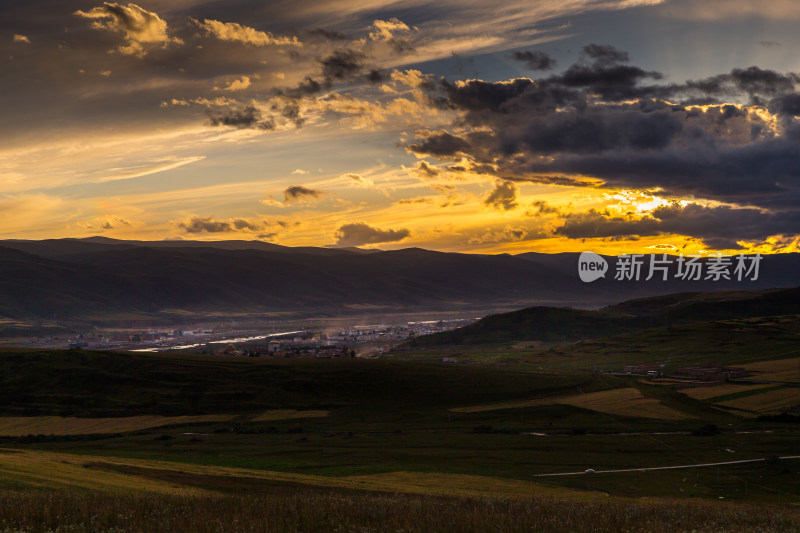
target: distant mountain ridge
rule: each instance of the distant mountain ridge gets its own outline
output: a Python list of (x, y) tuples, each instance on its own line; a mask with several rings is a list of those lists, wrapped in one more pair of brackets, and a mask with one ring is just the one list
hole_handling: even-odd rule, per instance
[(399, 311), (517, 308), (538, 305), (596, 308), (628, 299), (690, 290), (697, 291), (786, 287), (800, 285), (800, 254), (764, 257), (759, 281), (749, 283), (671, 280), (667, 282), (619, 282), (606, 278), (587, 285), (577, 278), (577, 254), (553, 254), (487, 255), (439, 252), (416, 248), (388, 251), (363, 250), (355, 248), (294, 248), (256, 241), (125, 241), (96, 237), (85, 239), (58, 239), (38, 241), (12, 240), (0, 241), (0, 317), (70, 320), (103, 320), (116, 315), (138, 315), (154, 317), (177, 310), (183, 313), (249, 313), (296, 312), (332, 315), (362, 313), (364, 309)]

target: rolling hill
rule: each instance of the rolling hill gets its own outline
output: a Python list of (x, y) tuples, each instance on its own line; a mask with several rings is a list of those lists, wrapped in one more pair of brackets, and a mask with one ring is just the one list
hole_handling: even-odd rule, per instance
[(532, 307), (513, 312), (487, 316), (475, 323), (450, 331), (420, 337), (409, 343), (411, 347), (458, 345), (486, 345), (522, 341), (538, 341), (560, 343), (599, 338), (656, 327), (756, 317), (800, 314), (800, 286), (799, 288), (747, 291), (728, 291), (705, 293), (683, 293), (631, 300), (597, 310), (545, 307)]

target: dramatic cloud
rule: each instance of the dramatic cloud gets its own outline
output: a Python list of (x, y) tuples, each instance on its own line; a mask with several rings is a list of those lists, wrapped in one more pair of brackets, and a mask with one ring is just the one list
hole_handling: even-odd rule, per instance
[(186, 221), (181, 222), (176, 225), (183, 229), (188, 233), (223, 233), (241, 231), (262, 231), (265, 225), (261, 223), (255, 223), (242, 218), (237, 218), (226, 220), (217, 220), (212, 217), (194, 217)]
[(248, 76), (243, 76), (240, 78), (232, 81), (226, 86), (221, 90), (230, 91), (239, 91), (247, 89), (251, 86), (251, 78)]
[(601, 64), (609, 64), (619, 62), (625, 62), (629, 61), (629, 55), (626, 51), (621, 51), (610, 45), (605, 45), (591, 44), (584, 47), (581, 53)]
[(236, 42), (243, 44), (257, 46), (280, 45), (302, 46), (302, 43), (298, 40), (296, 36), (286, 37), (276, 37), (272, 33), (260, 31), (253, 28), (236, 23), (226, 23), (215, 20), (204, 19), (202, 22), (198, 20), (192, 19), (192, 22), (200, 28), (205, 31), (206, 35), (211, 36), (223, 41)]
[[(574, 64), (563, 73), (535, 82), (526, 78), (492, 83), (479, 80), (451, 83), (443, 80), (430, 92), (438, 106), (461, 110), (460, 124), (471, 128), (455, 134), (445, 130), (418, 132), (418, 141), (406, 146), (413, 153), (449, 160), (467, 158), (468, 165), (505, 180), (585, 184), (585, 178), (594, 178), (610, 186), (626, 188), (663, 188), (673, 195), (694, 195), (734, 203), (746, 200), (762, 207), (796, 206), (800, 192), (800, 126), (793, 118), (800, 110), (799, 77), (753, 67), (679, 85), (643, 86), (640, 82), (646, 78), (659, 79), (660, 75), (618, 63), (628, 55), (609, 46), (589, 45), (582, 54), (594, 62)], [(694, 100), (735, 97), (746, 98), (750, 104), (694, 104)], [(682, 95), (690, 101), (680, 103)]]
[(194, 217), (188, 221), (179, 223), (178, 226), (189, 233), (197, 233), (206, 232), (213, 233), (233, 231), (233, 227), (229, 222), (217, 221), (210, 217), (206, 218), (198, 217)]
[[(800, 225), (800, 119), (800, 76), (753, 66), (683, 83), (659, 83), (662, 74), (627, 64), (629, 54), (610, 46), (592, 44), (583, 48), (579, 61), (559, 74), (535, 80), (524, 78), (493, 82), (474, 80), (452, 82), (442, 79), (425, 88), (433, 106), (458, 112), (452, 129), (417, 131), (416, 140), (405, 145), (408, 152), (445, 161), (459, 161), (458, 166), (496, 181), (484, 204), (504, 212), (517, 208), (516, 183), (526, 182), (636, 190), (662, 190), (664, 196), (716, 200), (729, 206), (705, 207), (698, 203), (654, 210), (650, 216), (634, 218), (594, 211), (568, 216), (555, 234), (577, 239), (673, 234), (693, 236), (715, 247), (736, 246), (736, 240), (763, 241), (773, 235), (798, 235)], [(541, 205), (527, 211), (528, 216), (559, 213)], [(425, 177), (422, 163), (414, 174)]]
[(552, 205), (545, 201), (541, 200), (536, 200), (530, 204), (530, 209), (524, 215), (532, 217), (543, 215), (549, 215), (558, 214), (561, 212), (560, 209)]
[(111, 216), (105, 218), (100, 226), (102, 230), (106, 230), (115, 229), (121, 227), (131, 227), (132, 223), (128, 220), (121, 217), (115, 216)]
[(453, 135), (445, 131), (434, 133), (424, 132), (426, 136), (422, 142), (409, 145), (407, 149), (412, 152), (422, 155), (428, 155), (436, 157), (450, 158), (454, 159), (458, 157), (460, 152), (470, 149), (470, 144), (462, 138)]
[(418, 165), (413, 171), (414, 175), (422, 179), (427, 180), (436, 179), (443, 173), (439, 168), (432, 165), (424, 160), (420, 160)]
[[(800, 87), (790, 52), (796, 45), (789, 20), (766, 26), (740, 43), (731, 29), (751, 26), (724, 20), (708, 26), (685, 20), (658, 21), (668, 8), (710, 19), (752, 17), (753, 28), (777, 12), (772, 5), (754, 8), (742, 0), (615, 0), (585, 0), (484, 3), (428, 2), (406, 4), (319, 2), (265, 4), (180, 1), (95, 0), (79, 5), (11, 3), (3, 48), (2, 104), (7, 125), (0, 165), (3, 192), (50, 191), (64, 202), (59, 224), (34, 222), (23, 236), (67, 235), (83, 219), (99, 229), (106, 222), (128, 235), (155, 235), (168, 226), (175, 233), (225, 236), (240, 231), (264, 236), (279, 230), (282, 244), (323, 244), (344, 223), (363, 219), (386, 231), (414, 230), (414, 244), (455, 250), (474, 237), (483, 250), (523, 250), (523, 245), (493, 246), (545, 233), (558, 236), (540, 247), (549, 251), (579, 246), (568, 239), (616, 239), (684, 235), (716, 243), (798, 234), (792, 214), (800, 211)], [(307, 216), (304, 226), (286, 232), (257, 220), (190, 216), (185, 213), (220, 213), (220, 197), (229, 213), (283, 212), (287, 218)], [(674, 216), (654, 204), (617, 206), (611, 198), (624, 190), (681, 202)], [(677, 40), (653, 33), (645, 44), (634, 28), (637, 22), (662, 22), (685, 37)], [(99, 213), (118, 213), (134, 225), (102, 220)], [(413, 225), (400, 222), (391, 209), (418, 217)], [(775, 0), (789, 19), (797, 10), (787, 1)], [(607, 35), (617, 47), (590, 40), (591, 35)], [(42, 102), (62, 102), (70, 105), (42, 106)], [(642, 247), (663, 241), (652, 237)]]
[(352, 50), (338, 50), (321, 61), (322, 69), (322, 73), (325, 79), (329, 83), (336, 80), (343, 80), (358, 74), (364, 66), (364, 54), (360, 52)]
[(393, 18), (389, 20), (375, 20), (372, 26), (374, 30), (370, 33), (370, 37), (375, 40), (390, 40), (394, 37), (394, 33), (398, 31), (409, 31), (409, 27), (403, 22), (396, 18)]
[(406, 229), (395, 230), (393, 229), (381, 229), (372, 227), (363, 222), (346, 224), (340, 227), (336, 234), (337, 239), (336, 246), (358, 246), (372, 244), (395, 242), (400, 241), (406, 238), (410, 235), (410, 231)]
[(532, 232), (527, 228), (520, 226), (505, 226), (503, 229), (486, 231), (480, 234), (473, 236), (468, 239), (468, 244), (502, 243), (519, 241), (528, 238), (538, 238), (542, 236), (539, 232)]
[(284, 190), (283, 195), (283, 201), (287, 204), (301, 202), (315, 201), (319, 199), (324, 195), (323, 191), (313, 189), (298, 185), (291, 186)]
[(415, 51), (415, 47), (411, 40), (405, 37), (400, 37), (395, 34), (400, 33), (406, 33), (411, 30), (405, 23), (396, 18), (388, 20), (374, 20), (370, 37), (373, 41), (381, 41), (390, 45), (396, 53), (402, 54)]
[(182, 44), (180, 39), (169, 36), (167, 23), (154, 12), (150, 12), (132, 3), (125, 6), (118, 3), (104, 2), (103, 6), (95, 7), (88, 11), (77, 10), (74, 15), (91, 20), (93, 29), (111, 31), (123, 34), (126, 44), (119, 46), (118, 51), (123, 54), (144, 57), (147, 53), (143, 45), (158, 44), (165, 46), (171, 43)]
[(499, 210), (506, 211), (515, 209), (518, 205), (516, 200), (518, 190), (514, 182), (498, 180), (493, 191), (488, 195), (484, 201), (484, 205), (492, 207)]
[(274, 129), (274, 123), (263, 120), (261, 112), (253, 106), (248, 106), (240, 109), (232, 108), (225, 109), (221, 111), (208, 111), (211, 126), (228, 126), (238, 128), (255, 128), (269, 130)]
[(548, 70), (554, 68), (556, 65), (556, 61), (546, 54), (540, 51), (515, 51), (512, 57), (518, 61), (523, 62), (532, 70)]
[(739, 208), (728, 206), (710, 207), (692, 203), (686, 205), (672, 204), (656, 208), (647, 216), (640, 218), (627, 218), (593, 210), (588, 212), (568, 215), (562, 226), (556, 229), (555, 234), (575, 239), (587, 238), (632, 237), (677, 234), (696, 237), (716, 249), (739, 249), (738, 241), (762, 242), (772, 235), (795, 235), (800, 225), (800, 213), (791, 211), (767, 212), (751, 208)]
[(244, 230), (257, 231), (261, 230), (263, 226), (260, 224), (256, 224), (248, 221), (244, 219), (234, 219), (233, 224), (234, 228), (238, 230)]

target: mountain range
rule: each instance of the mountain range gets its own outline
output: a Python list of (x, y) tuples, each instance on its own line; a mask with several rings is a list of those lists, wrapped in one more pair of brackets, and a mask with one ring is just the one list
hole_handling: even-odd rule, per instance
[(510, 309), (538, 305), (597, 308), (633, 298), (680, 292), (789, 287), (800, 285), (800, 253), (763, 256), (758, 281), (685, 281), (680, 279), (641, 281), (615, 281), (612, 275), (589, 284), (581, 282), (577, 275), (578, 253), (546, 254), (535, 253), (488, 255), (438, 252), (416, 248), (386, 251), (351, 248), (293, 248), (257, 241), (127, 241), (94, 237), (85, 239), (13, 240), (0, 241), (0, 316), (19, 319), (103, 321), (125, 316), (154, 319), (206, 313), (286, 313), (341, 315), (368, 312), (404, 312), (503, 308)]

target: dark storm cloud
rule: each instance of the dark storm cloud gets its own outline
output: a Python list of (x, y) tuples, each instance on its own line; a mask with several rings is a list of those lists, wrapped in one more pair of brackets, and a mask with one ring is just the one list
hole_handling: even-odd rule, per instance
[(238, 218), (232, 221), (234, 227), (238, 230), (243, 230), (258, 231), (262, 229), (262, 225), (253, 223), (244, 219)]
[(284, 94), (292, 98), (300, 98), (314, 95), (322, 91), (330, 85), (327, 83), (318, 81), (310, 77), (307, 77), (295, 87), (287, 90), (277, 91), (280, 94)]
[(589, 175), (602, 179), (612, 186), (642, 188), (663, 187), (672, 194), (692, 195), (766, 207), (797, 207), (800, 188), (800, 135), (788, 133), (780, 137), (769, 137), (753, 143), (718, 147), (698, 139), (697, 146), (671, 146), (667, 149), (643, 151), (628, 150), (592, 155), (569, 154), (561, 156), (558, 160), (543, 163), (533, 162), (527, 165), (528, 169), (539, 172), (552, 171)]
[(663, 78), (660, 73), (652, 71), (646, 71), (638, 67), (604, 62), (589, 65), (577, 64), (570, 67), (561, 75), (550, 78), (544, 83), (571, 88), (585, 88), (593, 93), (599, 94), (604, 100), (622, 100), (647, 96), (653, 89), (639, 86), (640, 82), (649, 78), (656, 80)]
[(416, 46), (411, 40), (406, 38), (395, 37), (387, 41), (392, 47), (396, 54), (405, 54), (412, 53), (416, 50)]
[(283, 193), (284, 203), (289, 203), (301, 201), (306, 201), (319, 199), (324, 195), (323, 191), (313, 189), (300, 185), (294, 185), (296, 186), (291, 186), (285, 189)]
[(455, 136), (447, 132), (439, 132), (430, 135), (418, 143), (412, 144), (407, 147), (410, 151), (420, 154), (427, 154), (438, 157), (457, 157), (458, 153), (464, 150), (469, 150), (471, 147), (469, 143), (460, 137)]
[(800, 229), (800, 213), (788, 210), (772, 212), (765, 212), (759, 209), (724, 206), (712, 207), (691, 203), (686, 205), (672, 204), (654, 209), (650, 215), (639, 219), (629, 219), (594, 210), (583, 213), (571, 214), (566, 217), (563, 225), (555, 230), (555, 234), (577, 239), (584, 238), (633, 237), (676, 234), (692, 236), (715, 248), (739, 248), (735, 241), (762, 241), (772, 235), (793, 235)]
[(734, 69), (729, 73), (717, 75), (702, 79), (689, 81), (682, 85), (671, 87), (673, 93), (693, 95), (700, 98), (722, 98), (743, 95), (749, 96), (752, 103), (763, 104), (763, 99), (773, 97), (793, 91), (800, 81), (800, 76), (794, 73), (783, 74), (767, 69), (762, 69), (756, 66)]
[(229, 232), (234, 231), (234, 229), (230, 222), (216, 220), (211, 217), (194, 217), (187, 221), (179, 223), (178, 226), (183, 229), (188, 233), (202, 233), (200, 232), (216, 233)]
[(593, 43), (583, 47), (581, 54), (586, 57), (590, 58), (596, 62), (601, 63), (606, 63), (629, 62), (629, 55), (627, 52), (619, 50), (613, 46), (609, 45), (601, 45)]
[(446, 97), (437, 101), (440, 106), (473, 111), (481, 111), (486, 110), (496, 112), (506, 112), (505, 104), (522, 95), (535, 85), (532, 80), (525, 78), (519, 78), (503, 82), (486, 82), (479, 80), (471, 80), (455, 84), (443, 79), (440, 83), (440, 87), (444, 90)]
[[(800, 128), (791, 117), (800, 111), (800, 94), (796, 93), (798, 77), (753, 67), (685, 84), (643, 85), (641, 80), (659, 77), (637, 67), (618, 64), (627, 57), (619, 50), (591, 45), (583, 51), (594, 63), (579, 62), (561, 74), (537, 80), (520, 79), (497, 82), (474, 80), (458, 83), (442, 80), (431, 92), (431, 99), (439, 106), (464, 111), (459, 124), (473, 128), (457, 135), (447, 131), (424, 132), (406, 149), (417, 154), (452, 160), (467, 157), (473, 166), (494, 169), (487, 172), (505, 180), (562, 183), (570, 174), (596, 178), (614, 187), (665, 188), (668, 194), (688, 194), (734, 202), (747, 200), (763, 207), (789, 206), (797, 202), (800, 191)], [(777, 129), (766, 113), (753, 108), (731, 105), (717, 105), (702, 109), (680, 102), (680, 95), (737, 96), (746, 100), (763, 99), (771, 111), (779, 113), (782, 126)]]
[(754, 66), (683, 83), (660, 83), (662, 74), (627, 64), (629, 54), (609, 46), (589, 45), (582, 50), (580, 60), (560, 73), (533, 80), (525, 78), (494, 82), (478, 80), (454, 82), (443, 79), (426, 89), (434, 106), (460, 112), (454, 131), (423, 131), (405, 148), (412, 153), (458, 162), (460, 166), (499, 181), (486, 202), (500, 209), (516, 200), (502, 184), (526, 182), (642, 189), (662, 189), (665, 196), (686, 196), (716, 200), (746, 207), (704, 207), (698, 204), (653, 211), (653, 216), (634, 221), (597, 212), (569, 216), (556, 233), (574, 238), (672, 234), (692, 235), (717, 244), (737, 240), (760, 240), (775, 234), (795, 235), (800, 233), (800, 120), (800, 76), (794, 73), (782, 73)]
[(274, 127), (271, 122), (262, 120), (262, 114), (253, 106), (248, 106), (241, 109), (225, 109), (221, 111), (208, 111), (211, 126), (227, 126), (239, 128), (256, 128), (268, 130)]
[(556, 207), (543, 200), (536, 200), (530, 204), (530, 209), (526, 212), (526, 216), (531, 216), (553, 214), (557, 214), (561, 211)]
[(320, 61), (323, 77), (330, 82), (350, 78), (359, 73), (364, 66), (364, 54), (353, 50), (337, 50), (334, 53)]
[(539, 51), (515, 51), (513, 54), (513, 58), (518, 61), (525, 63), (531, 70), (548, 70), (553, 68), (557, 65), (554, 59), (543, 52)]
[(644, 236), (657, 235), (661, 233), (659, 229), (660, 221), (653, 218), (646, 218), (638, 220), (631, 220), (620, 217), (613, 217), (595, 210), (591, 210), (585, 213), (571, 214), (567, 216), (563, 225), (555, 230), (555, 234), (575, 239), (624, 236)]
[(333, 30), (329, 30), (322, 28), (315, 28), (310, 30), (305, 33), (311, 36), (318, 37), (333, 41), (337, 40), (341, 41), (350, 40), (350, 37), (343, 33), (338, 31)]
[(799, 116), (800, 114), (800, 94), (796, 93), (792, 93), (783, 95), (772, 100), (770, 104), (770, 108), (784, 115), (792, 117)]
[(300, 106), (295, 102), (290, 102), (282, 107), (275, 105), (273, 106), (273, 110), (280, 113), (280, 116), (292, 122), (298, 128), (304, 124), (305, 120), (300, 113)]
[(395, 229), (383, 229), (372, 227), (363, 222), (346, 224), (340, 227), (336, 234), (337, 239), (336, 246), (358, 246), (368, 244), (375, 244), (401, 241), (411, 235), (408, 229), (393, 230)]
[(388, 72), (384, 70), (378, 69), (370, 69), (365, 78), (367, 82), (374, 83), (379, 83), (388, 80), (390, 76)]
[(434, 179), (440, 176), (441, 170), (422, 159), (418, 164), (414, 171), (417, 176), (423, 179)]
[(506, 211), (515, 209), (518, 205), (516, 200), (518, 190), (515, 184), (509, 181), (498, 180), (493, 191), (491, 191), (484, 201), (484, 205), (494, 208), (501, 211)]
[(521, 147), (541, 153), (548, 154), (568, 152), (573, 153), (594, 153), (625, 148), (636, 150), (660, 149), (666, 147), (681, 130), (683, 125), (680, 117), (668, 107), (658, 109), (648, 103), (610, 108), (590, 108), (578, 113), (557, 113), (545, 120), (534, 120), (524, 131), (519, 145), (512, 143), (512, 139), (501, 139), (509, 151), (516, 151)]
[(235, 218), (227, 220), (218, 220), (213, 217), (193, 217), (188, 220), (178, 223), (177, 226), (183, 229), (188, 233), (222, 233), (238, 231), (261, 231), (265, 228), (265, 224), (254, 222), (241, 218)]

